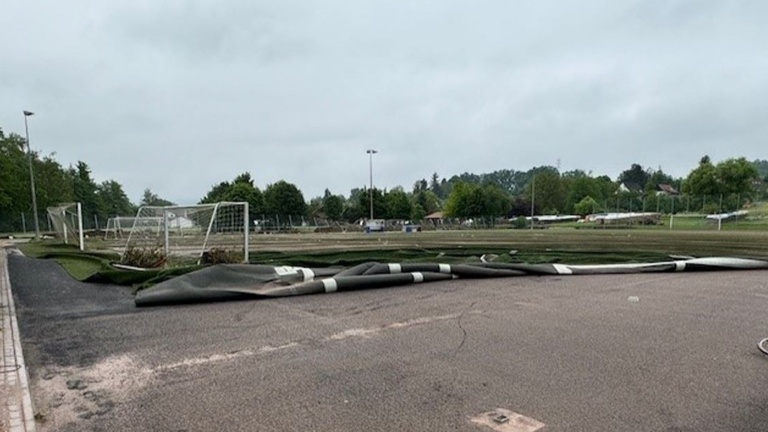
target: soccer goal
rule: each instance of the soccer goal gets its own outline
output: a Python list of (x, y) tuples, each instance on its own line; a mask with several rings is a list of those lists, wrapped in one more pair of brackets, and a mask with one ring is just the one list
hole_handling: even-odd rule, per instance
[(205, 255), (213, 250), (224, 251), (242, 256), (242, 262), (248, 262), (249, 218), (248, 202), (220, 202), (219, 203), (184, 206), (144, 206), (139, 209), (128, 234), (125, 249), (138, 248), (162, 248), (166, 257), (176, 257), (195, 258), (199, 264)]
[(84, 241), (82, 215), (82, 207), (80, 203), (66, 203), (47, 208), (48, 217), (52, 227), (55, 232), (57, 237), (63, 240), (65, 244), (73, 244), (78, 246), (80, 250), (84, 250)]

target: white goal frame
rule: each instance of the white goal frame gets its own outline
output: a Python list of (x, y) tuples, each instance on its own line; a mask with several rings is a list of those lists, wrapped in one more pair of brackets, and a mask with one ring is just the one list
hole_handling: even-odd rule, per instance
[(47, 208), (47, 215), (52, 227), (58, 236), (62, 238), (65, 244), (75, 243), (81, 251), (85, 251), (82, 214), (82, 206), (80, 202), (75, 203), (64, 203)]
[[(249, 244), (250, 226), (249, 207), (247, 202), (219, 202), (210, 204), (200, 204), (184, 206), (143, 206), (139, 208), (135, 217), (126, 242), (125, 250), (135, 245), (152, 246), (162, 246), (166, 257), (179, 254), (178, 247), (174, 247), (172, 240), (177, 238), (174, 234), (179, 234), (183, 238), (185, 230), (193, 230), (190, 226), (183, 226), (182, 218), (189, 212), (211, 209), (211, 213), (204, 226), (198, 227), (205, 230), (202, 244), (197, 250), (195, 245), (188, 246), (198, 258), (198, 264), (210, 246), (216, 246), (212, 240), (216, 233), (217, 218), (223, 215), (222, 209), (228, 206), (242, 207), (242, 225), (236, 229), (243, 234), (243, 263), (249, 263)], [(146, 230), (142, 231), (141, 221), (157, 221), (157, 229)], [(144, 233), (144, 240), (140, 241), (140, 235)], [(236, 227), (231, 225), (228, 229), (233, 229)]]

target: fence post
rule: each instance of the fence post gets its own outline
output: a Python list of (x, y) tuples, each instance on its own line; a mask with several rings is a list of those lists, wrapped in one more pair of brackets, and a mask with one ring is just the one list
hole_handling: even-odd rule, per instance
[(78, 223), (79, 239), (78, 237), (79, 243), (79, 249), (84, 252), (84, 235), (83, 231), (82, 208), (82, 204), (78, 201), (77, 206)]
[[(169, 254), (170, 238), (169, 239), (168, 220), (169, 222), (168, 214), (168, 210), (163, 208), (163, 215), (164, 237), (164, 251), (166, 258)], [(210, 232), (210, 223), (208, 229)], [(211, 223), (214, 222), (212, 218)]]

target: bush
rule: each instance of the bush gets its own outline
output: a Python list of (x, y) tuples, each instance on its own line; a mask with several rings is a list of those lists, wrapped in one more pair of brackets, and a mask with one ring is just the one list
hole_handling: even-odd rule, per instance
[(126, 250), (119, 263), (131, 266), (143, 268), (156, 268), (163, 267), (167, 261), (167, 257), (160, 246), (143, 248), (139, 247), (130, 247)]
[(200, 264), (227, 264), (242, 263), (244, 259), (243, 253), (236, 251), (229, 250), (218, 248), (214, 248), (204, 252), (201, 258)]
[(702, 213), (707, 214), (719, 214), (721, 211), (719, 204), (720, 203), (708, 203), (702, 207)]
[(583, 218), (587, 215), (594, 213), (599, 206), (596, 200), (590, 196), (586, 196), (576, 204), (574, 206), (574, 212)]
[(529, 224), (527, 220), (524, 216), (520, 216), (518, 217), (512, 221), (513, 228), (518, 229), (523, 229), (527, 228)]

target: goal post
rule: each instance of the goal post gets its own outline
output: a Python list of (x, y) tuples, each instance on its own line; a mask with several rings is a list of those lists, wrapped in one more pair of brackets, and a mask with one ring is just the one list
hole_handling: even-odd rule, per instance
[(247, 263), (249, 259), (249, 211), (247, 202), (220, 202), (216, 203), (184, 206), (143, 206), (139, 208), (127, 238), (125, 249), (138, 248), (161, 248), (166, 257), (196, 258), (199, 264), (207, 253), (214, 251), (225, 251), (236, 256), (238, 261)]
[(82, 206), (80, 202), (74, 203), (64, 203), (47, 208), (47, 214), (51, 225), (57, 237), (62, 239), (65, 244), (73, 244), (78, 246), (81, 251), (85, 250), (84, 243), (84, 239), (82, 213)]

